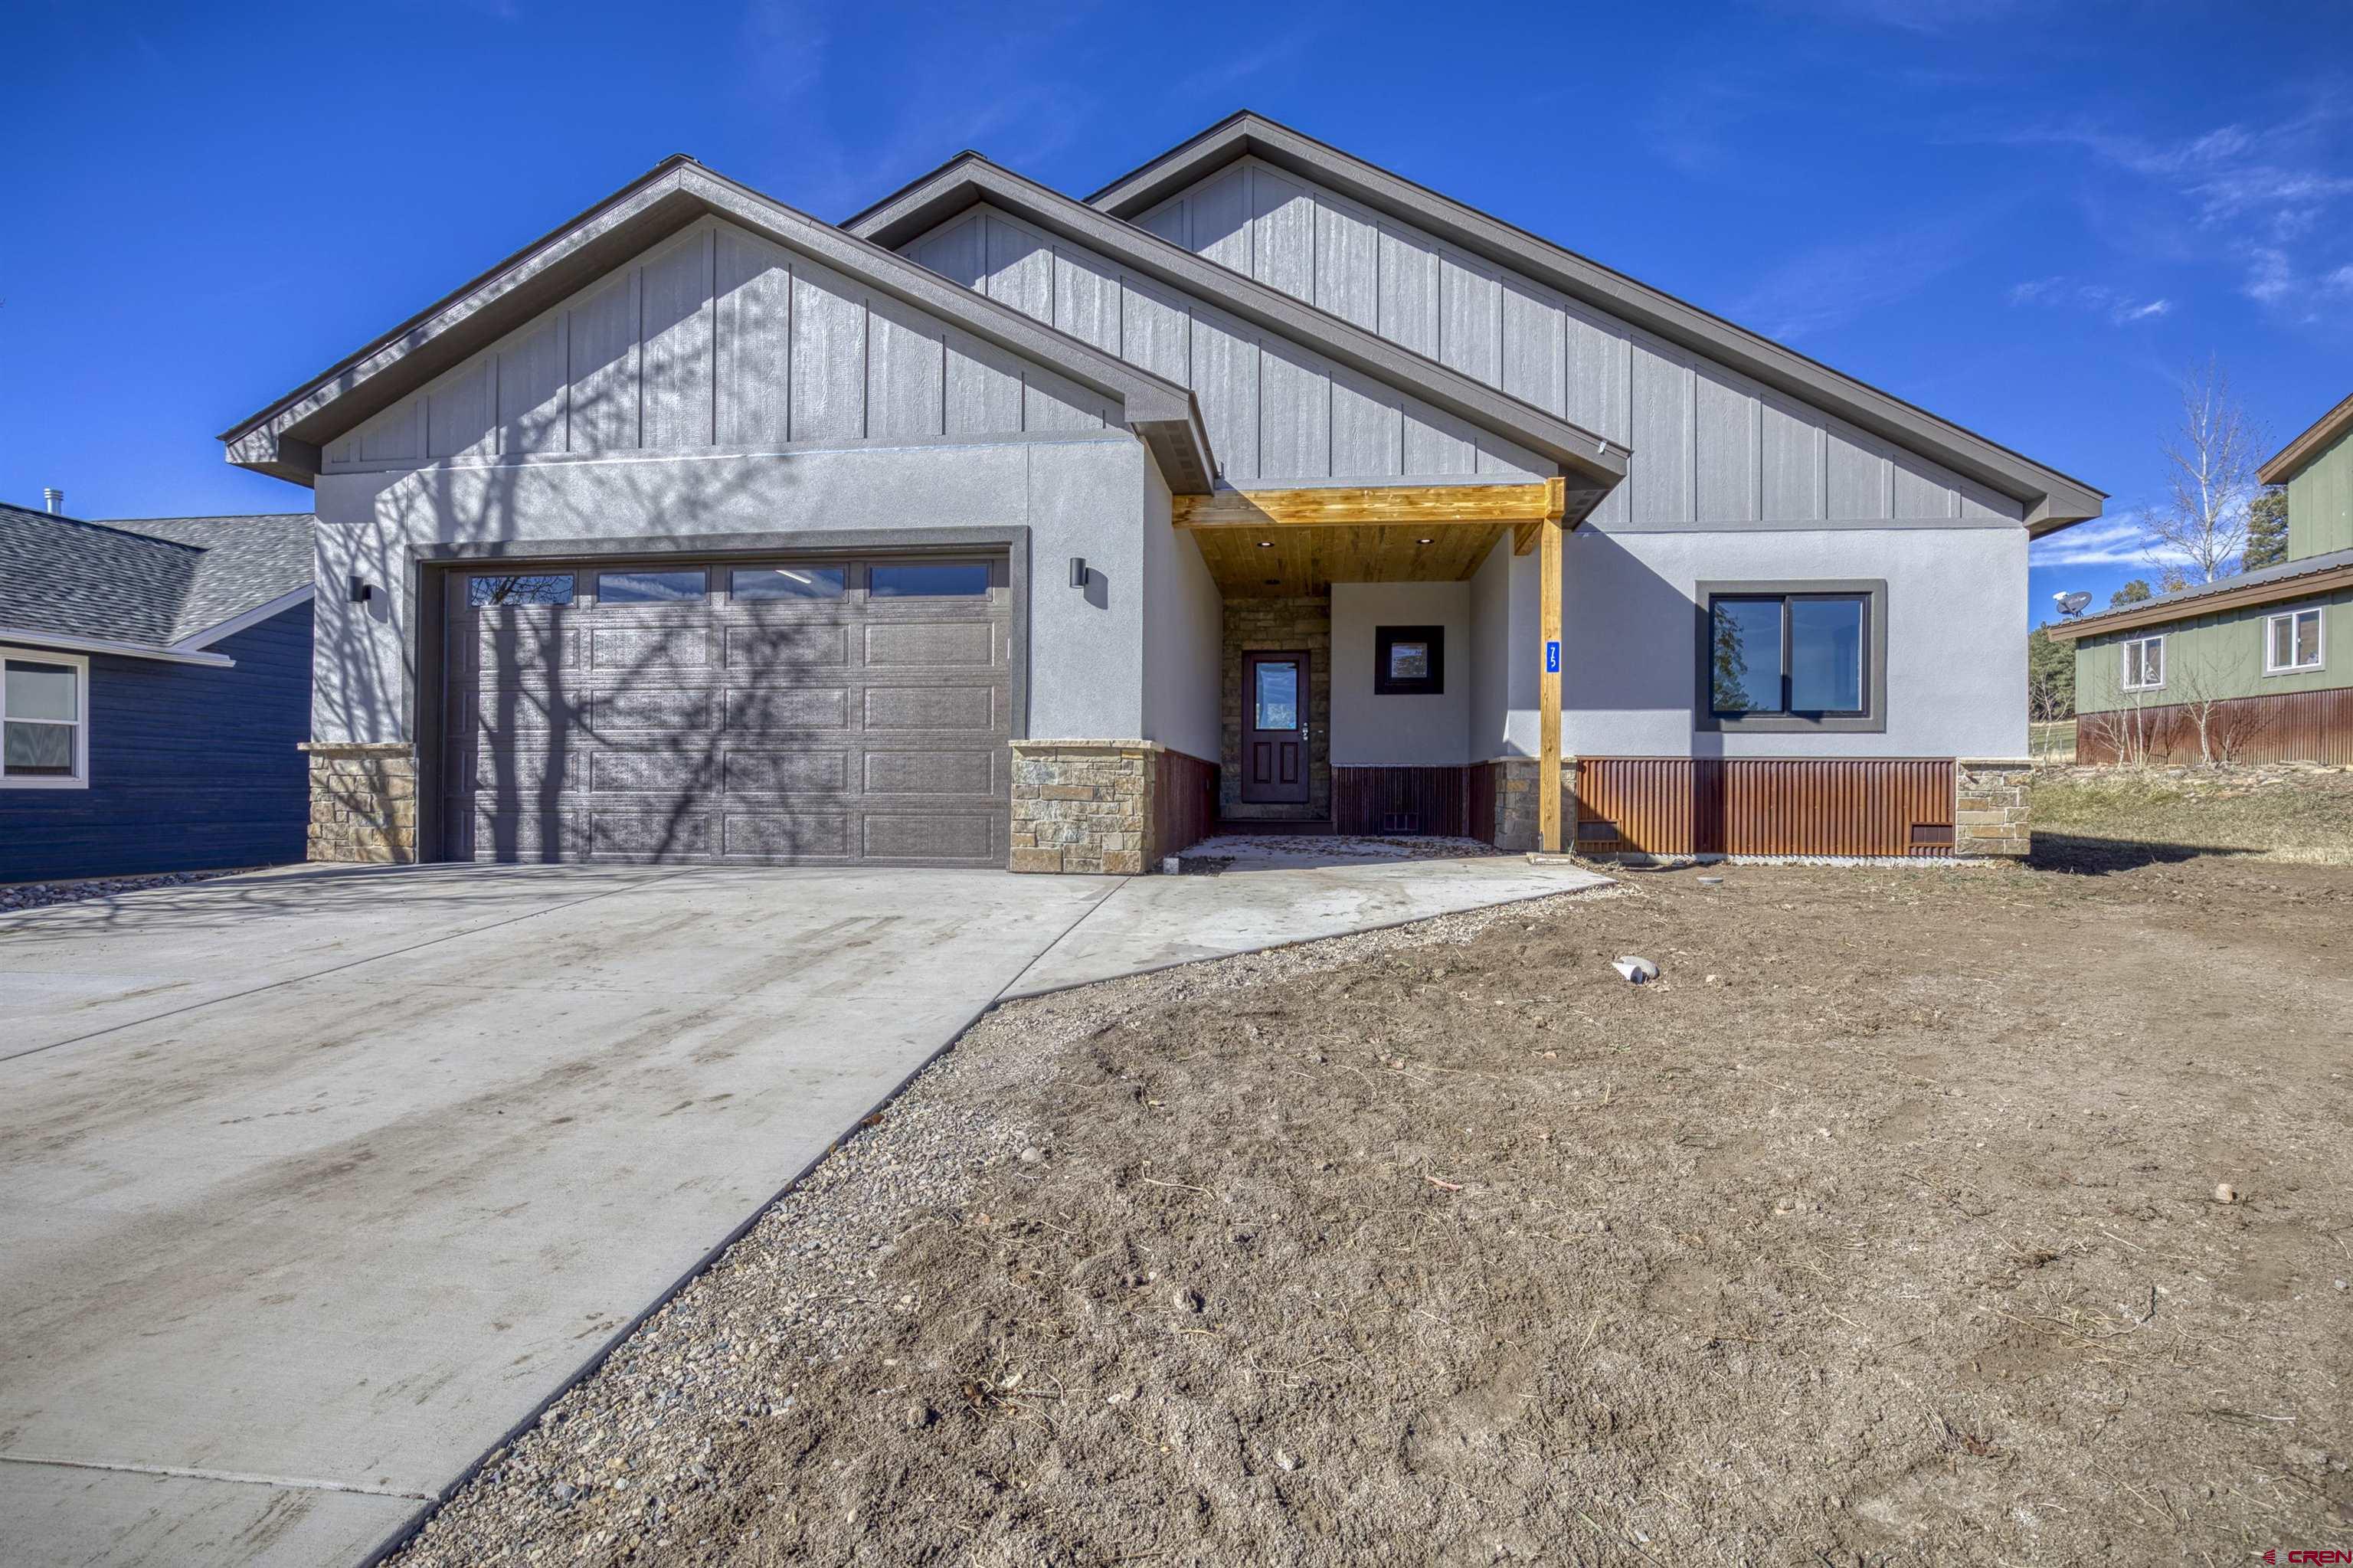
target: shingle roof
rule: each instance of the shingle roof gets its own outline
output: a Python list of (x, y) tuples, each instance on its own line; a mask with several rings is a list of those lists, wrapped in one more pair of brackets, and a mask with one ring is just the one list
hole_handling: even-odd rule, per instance
[(0, 503), (0, 628), (168, 648), (312, 582), (312, 515), (301, 514), (89, 521)]

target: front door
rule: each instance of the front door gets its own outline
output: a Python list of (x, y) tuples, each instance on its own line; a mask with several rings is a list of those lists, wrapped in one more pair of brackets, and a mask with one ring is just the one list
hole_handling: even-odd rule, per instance
[(1246, 653), (1243, 672), (1244, 697), (1241, 800), (1266, 804), (1305, 803), (1310, 800), (1308, 759), (1309, 657), (1304, 652)]

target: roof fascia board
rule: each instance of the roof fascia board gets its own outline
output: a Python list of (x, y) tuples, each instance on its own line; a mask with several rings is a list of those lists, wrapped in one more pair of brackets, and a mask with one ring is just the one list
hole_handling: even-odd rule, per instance
[(0, 626), (0, 645), (40, 648), (66, 652), (108, 654), (158, 662), (220, 668), (234, 668), (235, 660), (218, 653), (53, 632)]
[(2353, 566), (2343, 566), (2171, 601), (2155, 600), (2092, 617), (2052, 623), (2042, 629), (2056, 640), (2073, 641), (2105, 633), (2186, 621), (2232, 609), (2284, 602), (2353, 586)]
[(864, 241), (690, 162), (672, 162), (341, 364), (222, 437), (230, 461), (307, 483), (317, 477), (322, 440), (378, 411), (607, 272), (705, 215), (716, 215), (953, 323), (1006, 352), (1043, 365), (1122, 406), (1124, 420), (1150, 444), (1170, 486), (1183, 493), (1208, 490), (1216, 467), (1192, 393)]
[(1451, 414), (1537, 452), (1584, 480), (1611, 486), (1625, 478), (1628, 450), (1600, 436), (1387, 341), (1348, 322), (995, 164), (977, 154), (966, 154), (850, 222), (850, 232), (892, 250), (979, 206), (990, 204), (1141, 272), (1155, 281), (1215, 304), (1244, 321), (1307, 346), (1352, 370), (1408, 392)]
[(1552, 243), (1261, 116), (1246, 112), (1231, 117), (1093, 194), (1087, 205), (1127, 220), (1240, 158), (1250, 154), (1449, 241), (1493, 263), (1541, 281), (1575, 299), (1825, 410), (1882, 439), (1921, 453), (2027, 506), (2027, 530), (2037, 536), (2099, 514), (2106, 494), (1818, 362)]
[(174, 652), (198, 652), (313, 599), (316, 591), (313, 584), (291, 590), (198, 632), (181, 639), (170, 645)]
[(2293, 479), (2348, 430), (2353, 430), (2353, 396), (2348, 397), (2290, 442), (2258, 469), (2258, 482), (2267, 485), (2284, 484)]

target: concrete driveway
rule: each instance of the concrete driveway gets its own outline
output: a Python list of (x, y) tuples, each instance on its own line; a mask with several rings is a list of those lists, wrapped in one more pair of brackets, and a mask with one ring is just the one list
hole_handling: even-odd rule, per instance
[(999, 996), (1597, 884), (1586, 873), (1505, 859), (1321, 864), (1311, 859), (1211, 878), (1065, 879), (983, 872), (536, 867), (312, 871), (248, 876), (0, 917), (0, 1563), (318, 1564), (365, 1560), (718, 1248), (839, 1136)]

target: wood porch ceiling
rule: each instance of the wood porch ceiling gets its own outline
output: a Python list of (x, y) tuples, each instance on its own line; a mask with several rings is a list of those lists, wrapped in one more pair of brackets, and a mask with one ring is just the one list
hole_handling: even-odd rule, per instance
[(1172, 497), (1173, 525), (1191, 534), (1225, 596), (1278, 598), (1325, 593), (1333, 582), (1457, 581), (1470, 578), (1504, 532), (1513, 532), (1517, 553), (1526, 553), (1545, 522), (1560, 522), (1569, 501), (1565, 480), (1525, 483), (1419, 486), (1337, 487), (1219, 492)]

